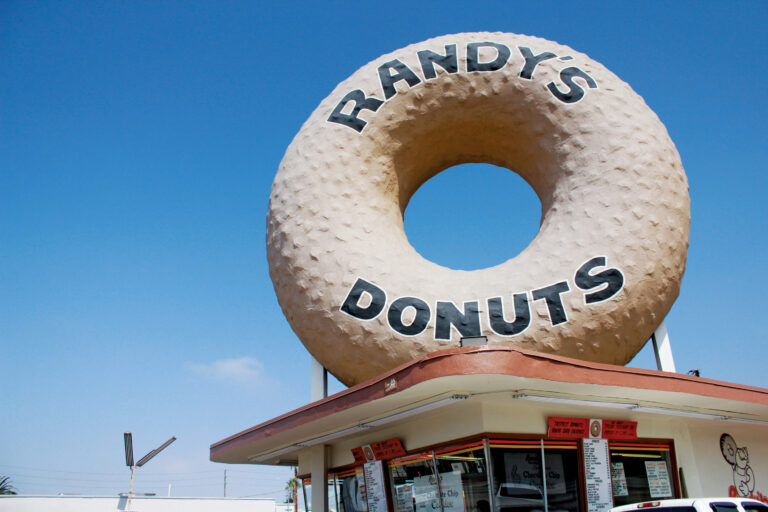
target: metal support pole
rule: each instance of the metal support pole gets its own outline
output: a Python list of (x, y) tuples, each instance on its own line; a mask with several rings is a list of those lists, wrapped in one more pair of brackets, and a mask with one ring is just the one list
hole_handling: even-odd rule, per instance
[(434, 451), (432, 451), (433, 472), (434, 476), (435, 474), (438, 491), (438, 495), (440, 506), (440, 511), (445, 512), (443, 501), (443, 495), (442, 491), (441, 480), (436, 458)]
[(133, 485), (134, 477), (135, 466), (131, 466), (131, 477), (129, 491), (128, 495), (127, 510), (130, 510), (131, 506), (132, 489)]
[(652, 339), (658, 370), (662, 371), (675, 373), (676, 371), (672, 353), (671, 346), (667, 330), (663, 320), (659, 326), (653, 334), (651, 339)]
[(311, 382), (311, 401), (313, 402), (328, 397), (328, 377), (327, 370), (323, 367), (321, 363), (311, 356), (311, 368), (310, 372)]
[(544, 440), (542, 439), (540, 440), (541, 446), (541, 457), (542, 479), (543, 488), (544, 506), (544, 512), (548, 512), (547, 482), (546, 477), (546, 468), (545, 457)]
[(484, 441), (484, 451), (486, 459), (486, 466), (487, 478), (489, 489), (488, 491), (490, 507), (491, 511), (496, 511), (495, 496), (494, 468), (491, 456), (490, 442), (487, 437)]
[(335, 498), (336, 510), (339, 511), (341, 510), (340, 505), (338, 493), (338, 485), (337, 476), (334, 472), (333, 478), (334, 498)]

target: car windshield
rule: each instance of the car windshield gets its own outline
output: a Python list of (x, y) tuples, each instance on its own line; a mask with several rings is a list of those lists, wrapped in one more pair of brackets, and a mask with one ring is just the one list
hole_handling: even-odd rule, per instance
[(727, 502), (714, 502), (710, 504), (711, 509), (715, 512), (738, 512), (738, 508), (736, 504)]
[(768, 506), (759, 503), (753, 502), (755, 503), (748, 503), (744, 502), (746, 503), (742, 503), (742, 506), (746, 512), (768, 512)]

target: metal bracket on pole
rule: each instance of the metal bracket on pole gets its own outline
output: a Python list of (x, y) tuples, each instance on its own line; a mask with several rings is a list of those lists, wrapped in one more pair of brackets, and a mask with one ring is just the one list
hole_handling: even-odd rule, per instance
[(311, 382), (311, 401), (313, 402), (328, 397), (328, 375), (327, 370), (323, 367), (321, 363), (312, 356), (310, 356), (311, 360), (311, 368), (310, 372)]
[(658, 370), (662, 371), (675, 373), (676, 371), (669, 338), (664, 320), (661, 323), (653, 334), (651, 338), (653, 345)]

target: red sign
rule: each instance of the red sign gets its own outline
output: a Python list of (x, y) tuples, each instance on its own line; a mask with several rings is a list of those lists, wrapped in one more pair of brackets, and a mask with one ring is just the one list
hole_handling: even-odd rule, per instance
[(577, 439), (589, 437), (589, 420), (580, 418), (548, 417), (549, 425), (548, 434), (550, 437), (564, 439)]
[(606, 439), (619, 440), (624, 440), (637, 439), (637, 422), (632, 421), (614, 420), (602, 420), (603, 430), (602, 437)]
[(373, 443), (359, 447), (353, 448), (352, 451), (356, 463), (364, 463), (373, 460), (387, 460), (405, 455), (406, 452), (399, 437), (384, 441)]
[[(563, 439), (572, 439), (589, 438), (589, 419), (577, 418), (548, 417), (549, 426), (548, 433), (549, 437)], [(637, 439), (637, 422), (620, 420), (602, 420), (602, 432), (601, 437), (605, 439), (618, 440), (622, 440)]]

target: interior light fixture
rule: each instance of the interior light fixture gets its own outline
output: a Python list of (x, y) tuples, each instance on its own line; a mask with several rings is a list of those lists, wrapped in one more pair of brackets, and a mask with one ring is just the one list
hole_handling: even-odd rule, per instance
[(578, 399), (570, 398), (539, 395), (523, 394), (515, 394), (512, 398), (518, 399), (545, 402), (598, 407), (632, 410), (636, 408), (638, 404), (632, 403), (624, 403), (603, 401)]
[(470, 395), (464, 395), (456, 394), (445, 398), (431, 402), (400, 412), (387, 416), (363, 423), (361, 426), (374, 427), (380, 426), (423, 413), (449, 404), (468, 399)]
[(673, 409), (659, 408), (655, 407), (639, 406), (639, 405), (633, 408), (634, 411), (660, 414), (681, 417), (688, 417), (705, 419), (716, 420), (727, 420), (728, 416), (689, 411)]
[(312, 446), (343, 437), (350, 434), (371, 428), (366, 424), (359, 424), (328, 434), (297, 443), (296, 446), (301, 447), (307, 447)]
[(294, 444), (279, 449), (268, 452), (267, 453), (249, 458), (249, 461), (258, 463), (268, 461), (280, 456), (284, 454), (295, 450), (301, 446)]
[(488, 340), (487, 336), (469, 336), (460, 338), (460, 346), (464, 347), (479, 346), (484, 346), (488, 344)]
[(611, 456), (618, 456), (632, 458), (644, 458), (659, 459), (663, 457), (658, 454), (634, 453), (627, 453), (611, 452)]

